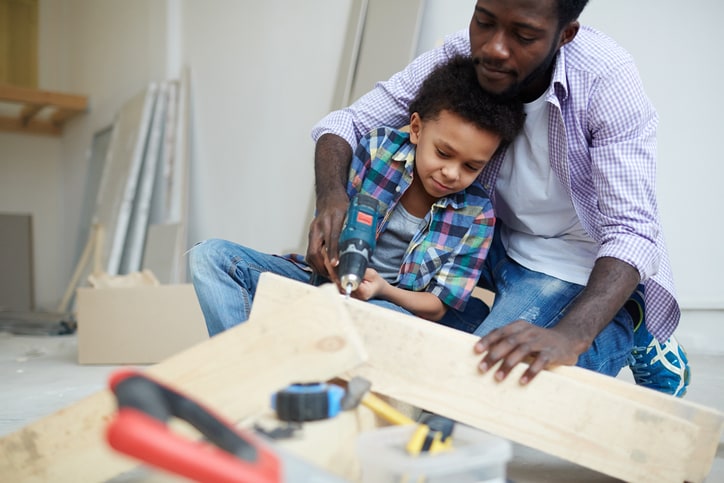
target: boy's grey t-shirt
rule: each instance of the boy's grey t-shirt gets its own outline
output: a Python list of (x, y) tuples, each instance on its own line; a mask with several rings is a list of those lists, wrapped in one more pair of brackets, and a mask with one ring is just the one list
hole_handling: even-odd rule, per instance
[(391, 214), (384, 232), (382, 232), (377, 240), (376, 247), (372, 255), (370, 266), (376, 270), (388, 283), (395, 283), (402, 263), (403, 257), (413, 237), (418, 230), (423, 218), (419, 218), (412, 215), (399, 202)]

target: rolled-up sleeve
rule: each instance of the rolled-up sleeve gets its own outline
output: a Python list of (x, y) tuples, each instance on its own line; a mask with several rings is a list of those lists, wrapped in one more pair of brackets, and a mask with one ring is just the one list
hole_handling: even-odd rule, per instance
[(660, 234), (656, 197), (656, 134), (658, 119), (655, 109), (646, 95), (633, 61), (620, 66), (618, 70), (600, 81), (593, 92), (589, 113), (590, 130), (593, 134), (591, 150), (593, 183), (596, 191), (600, 218), (598, 240), (601, 244), (598, 257), (610, 256), (624, 261), (637, 269), (643, 281), (658, 272), (660, 261), (660, 252), (656, 244)]

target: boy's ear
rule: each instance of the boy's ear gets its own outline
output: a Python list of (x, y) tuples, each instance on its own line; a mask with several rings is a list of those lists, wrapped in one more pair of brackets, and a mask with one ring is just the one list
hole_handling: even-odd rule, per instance
[(410, 142), (416, 145), (419, 141), (419, 136), (421, 129), (422, 125), (422, 121), (418, 113), (416, 112), (412, 114), (409, 126), (410, 138)]

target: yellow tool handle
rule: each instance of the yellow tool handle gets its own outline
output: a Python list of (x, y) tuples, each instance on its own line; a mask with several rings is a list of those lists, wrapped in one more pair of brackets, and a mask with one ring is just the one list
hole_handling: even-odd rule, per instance
[(363, 398), (361, 402), (378, 415), (390, 423), (397, 425), (402, 425), (417, 424), (414, 420), (405, 415), (372, 393), (367, 393)]

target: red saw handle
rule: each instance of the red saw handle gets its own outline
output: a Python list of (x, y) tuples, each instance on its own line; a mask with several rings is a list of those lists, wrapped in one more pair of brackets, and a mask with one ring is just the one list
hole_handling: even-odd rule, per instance
[[(148, 464), (201, 482), (236, 483), (277, 483), (281, 481), (281, 469), (278, 457), (262, 444), (255, 436), (236, 429), (232, 425), (188, 397), (136, 371), (130, 370), (120, 370), (111, 375), (109, 384), (117, 399), (118, 413), (107, 427), (106, 436), (111, 447)], [(199, 431), (208, 441), (196, 441), (181, 437), (170, 430), (167, 424), (172, 417), (186, 421)]]

